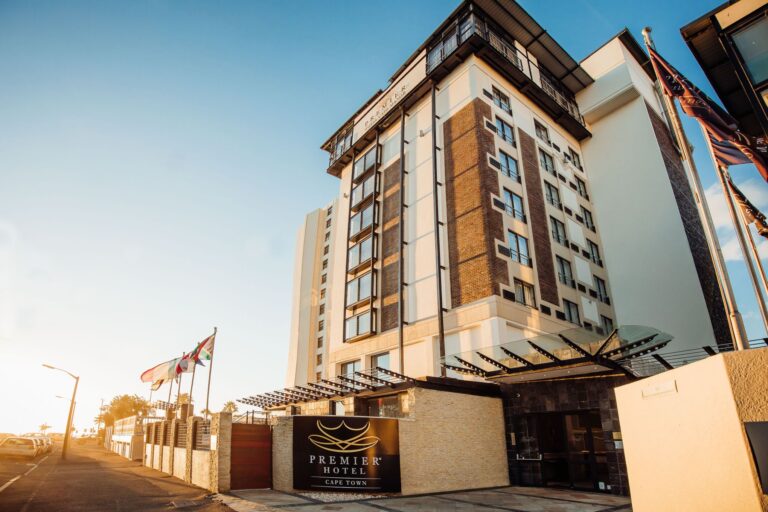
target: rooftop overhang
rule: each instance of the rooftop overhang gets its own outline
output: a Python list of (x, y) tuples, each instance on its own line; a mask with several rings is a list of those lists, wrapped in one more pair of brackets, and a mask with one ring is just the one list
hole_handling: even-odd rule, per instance
[[(724, 12), (735, 5), (731, 1), (720, 6), (680, 29), (682, 36), (726, 109), (738, 122), (743, 131), (754, 136), (762, 136), (766, 135), (749, 94), (745, 89), (752, 86), (748, 84), (742, 84), (737, 62), (729, 56), (721, 36), (726, 29), (721, 24)], [(732, 19), (729, 24), (734, 25)], [(753, 2), (765, 4), (764, 2)]]

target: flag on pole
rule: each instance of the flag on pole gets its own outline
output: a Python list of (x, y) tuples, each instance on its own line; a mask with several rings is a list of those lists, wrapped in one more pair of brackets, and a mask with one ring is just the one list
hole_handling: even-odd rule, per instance
[(140, 377), (142, 382), (155, 382), (161, 379), (165, 379), (169, 376), (169, 371), (175, 367), (176, 361), (177, 360), (173, 359), (159, 364), (142, 373)]
[(215, 333), (199, 343), (195, 348), (189, 355), (191, 360), (195, 361), (196, 363), (201, 364), (199, 360), (211, 360), (213, 354), (215, 339)]
[(745, 220), (747, 224), (754, 223), (758, 233), (763, 237), (768, 238), (768, 222), (766, 221), (766, 217), (758, 208), (753, 205), (733, 182), (729, 175), (727, 181), (727, 182), (735, 200), (743, 211)]
[[(698, 120), (712, 140), (718, 161), (729, 162), (733, 165), (750, 162), (754, 164), (764, 179), (768, 182), (768, 141), (761, 137), (753, 137), (741, 132), (735, 119), (712, 100), (658, 54), (654, 49), (649, 47), (651, 62), (665, 94), (677, 98), (683, 111), (688, 115)], [(735, 151), (741, 152), (743, 159), (735, 155)], [(722, 153), (718, 155), (718, 146)]]

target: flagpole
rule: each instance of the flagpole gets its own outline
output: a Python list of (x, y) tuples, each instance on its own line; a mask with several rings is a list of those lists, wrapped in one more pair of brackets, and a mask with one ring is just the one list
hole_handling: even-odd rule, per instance
[[(176, 404), (175, 408), (175, 412), (179, 410), (179, 405), (181, 390), (181, 386), (183, 374), (183, 372), (177, 372), (178, 381), (177, 392)], [(183, 352), (182, 355), (181, 359), (183, 359), (185, 354)], [(178, 367), (179, 361), (178, 363), (177, 361), (177, 369)]]
[(170, 402), (172, 394), (172, 389), (175, 378), (172, 378), (170, 381), (169, 391), (168, 395), (168, 399), (166, 403), (166, 409), (165, 407), (166, 413), (166, 418), (167, 416), (167, 412), (169, 407), (171, 403)]
[[(750, 248), (757, 268), (757, 272), (761, 282), (764, 291), (768, 295), (768, 281), (754, 238), (752, 231), (749, 227), (749, 223), (747, 221), (745, 212), (740, 208), (743, 222), (748, 235), (748, 239), (750, 243)], [(768, 327), (766, 332), (768, 335)]]
[[(748, 270), (765, 328), (768, 330), (768, 310), (760, 289), (756, 273), (747, 245), (742, 229), (741, 218), (736, 211), (730, 188), (725, 178), (727, 171), (720, 166), (716, 158), (708, 136), (703, 127), (701, 127), (702, 133), (724, 194), (730, 217)], [(750, 347), (748, 338), (740, 349), (747, 349)]]
[[(709, 247), (710, 254), (720, 286), (721, 295), (729, 317), (729, 324), (735, 347), (738, 351), (748, 346), (748, 339), (741, 314), (737, 304), (721, 248), (696, 166), (692, 156), (688, 140), (672, 98), (660, 91), (664, 107), (666, 113), (684, 160), (688, 161), (688, 178), (694, 189), (694, 199), (697, 205)], [(641, 31), (647, 47), (655, 49), (655, 45), (650, 35), (651, 27), (646, 27)]]
[(193, 360), (192, 362), (194, 366), (193, 367), (193, 373), (190, 386), (189, 399), (189, 403), (188, 408), (187, 417), (191, 416), (192, 406), (192, 396), (196, 370), (197, 362)]
[[(208, 381), (207, 385), (206, 402), (205, 411), (206, 409), (206, 417), (210, 416), (209, 405), (209, 400), (211, 379), (212, 369), (215, 349), (214, 347), (214, 352), (211, 353), (211, 359), (209, 364)], [(214, 327), (214, 334), (213, 332), (214, 340), (215, 344), (215, 338), (217, 331), (217, 327)]]

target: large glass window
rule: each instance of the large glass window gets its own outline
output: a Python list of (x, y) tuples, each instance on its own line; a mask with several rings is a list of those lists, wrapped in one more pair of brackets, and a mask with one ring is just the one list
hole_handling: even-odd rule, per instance
[(557, 187), (546, 181), (544, 183), (546, 201), (555, 207), (559, 209), (561, 208), (561, 204), (560, 200), (559, 191)]
[(375, 204), (371, 204), (350, 218), (350, 237), (354, 236), (372, 226), (374, 221)]
[(587, 187), (585, 182), (577, 177), (575, 179), (577, 187), (577, 191), (580, 196), (586, 199), (588, 199)]
[(601, 327), (603, 330), (604, 334), (608, 335), (609, 334), (614, 330), (614, 324), (612, 319), (606, 316), (602, 315), (600, 316), (601, 322)]
[(598, 246), (593, 242), (587, 239), (587, 244), (590, 255), (590, 259), (597, 265), (602, 266), (602, 262)]
[(356, 186), (352, 190), (351, 205), (353, 208), (372, 195), (375, 191), (376, 175), (372, 175)]
[(525, 222), (526, 218), (524, 212), (523, 202), (522, 197), (506, 189), (503, 189), (505, 208), (506, 212), (513, 217)]
[(373, 333), (373, 326), (374, 322), (373, 311), (370, 310), (360, 314), (346, 319), (345, 328), (346, 328), (345, 339), (349, 339)]
[(575, 282), (573, 278), (572, 269), (570, 262), (559, 256), (556, 256), (556, 260), (558, 272), (558, 277), (560, 282), (568, 286), (575, 288)]
[(371, 356), (371, 368), (375, 368), (390, 369), (390, 356), (389, 352), (385, 352)]
[(349, 377), (353, 376), (355, 372), (360, 371), (361, 367), (361, 363), (360, 360), (355, 360), (353, 361), (345, 362), (340, 365), (340, 375), (345, 376), (349, 376)]
[(535, 300), (534, 287), (531, 285), (518, 279), (514, 279), (515, 297), (515, 301), (521, 304), (531, 307), (535, 307)]
[(543, 169), (547, 172), (551, 174), (556, 175), (556, 169), (553, 157), (548, 153), (544, 151), (539, 151), (540, 157), (540, 163)]
[(591, 212), (582, 206), (581, 208), (581, 212), (584, 222), (585, 226), (590, 230), (595, 231), (595, 226), (592, 214)]
[(608, 295), (607, 288), (605, 280), (602, 279), (596, 276), (593, 276), (598, 298), (600, 300), (603, 302), (607, 302), (609, 300)]
[(376, 163), (376, 148), (375, 146), (372, 148), (362, 156), (355, 161), (353, 169), (353, 178), (355, 180), (363, 175), (368, 171), (374, 167)]
[(503, 151), (499, 151), (500, 160), (501, 166), (501, 172), (506, 176), (510, 177), (519, 182), (520, 178), (517, 160)]
[(566, 235), (565, 226), (562, 222), (557, 219), (550, 217), (551, 226), (553, 239), (559, 243), (567, 246), (568, 243)]
[(508, 231), (508, 239), (510, 252), (510, 256), (513, 260), (525, 265), (530, 266), (531, 262), (529, 256), (528, 239), (512, 231)]
[(369, 272), (347, 283), (347, 305), (350, 306), (363, 301), (371, 299), (373, 295), (374, 283), (374, 272)]
[(396, 418), (404, 416), (400, 404), (400, 400), (398, 395), (392, 395), (394, 396), (378, 397), (367, 399), (368, 416), (377, 417), (385, 417)]
[(534, 121), (535, 127), (535, 132), (537, 137), (548, 144), (550, 143), (550, 139), (548, 129), (543, 125), (537, 121)]
[(493, 102), (504, 111), (511, 114), (511, 111), (509, 101), (509, 97), (503, 93), (498, 89), (496, 87), (492, 87)]
[(350, 248), (349, 251), (349, 259), (348, 270), (350, 270), (371, 261), (375, 248), (375, 236), (369, 236)]
[(569, 147), (569, 155), (570, 159), (574, 166), (578, 168), (578, 169), (582, 169), (580, 158), (580, 156), (574, 149)]
[(744, 62), (753, 84), (760, 84), (768, 79), (768, 18), (764, 16), (746, 27), (733, 34), (733, 40)]
[(497, 134), (504, 140), (514, 146), (515, 144), (515, 139), (513, 130), (511, 126), (503, 120), (497, 116), (496, 121)]
[(579, 310), (577, 304), (570, 301), (563, 299), (564, 313), (567, 321), (580, 325), (581, 325)]

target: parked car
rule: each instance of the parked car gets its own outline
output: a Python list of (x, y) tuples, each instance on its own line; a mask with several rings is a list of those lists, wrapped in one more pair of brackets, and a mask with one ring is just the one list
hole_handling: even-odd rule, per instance
[(34, 439), (18, 437), (10, 437), (3, 440), (0, 444), (0, 456), (21, 457), (26, 457), (33, 460), (39, 453), (39, 444)]

